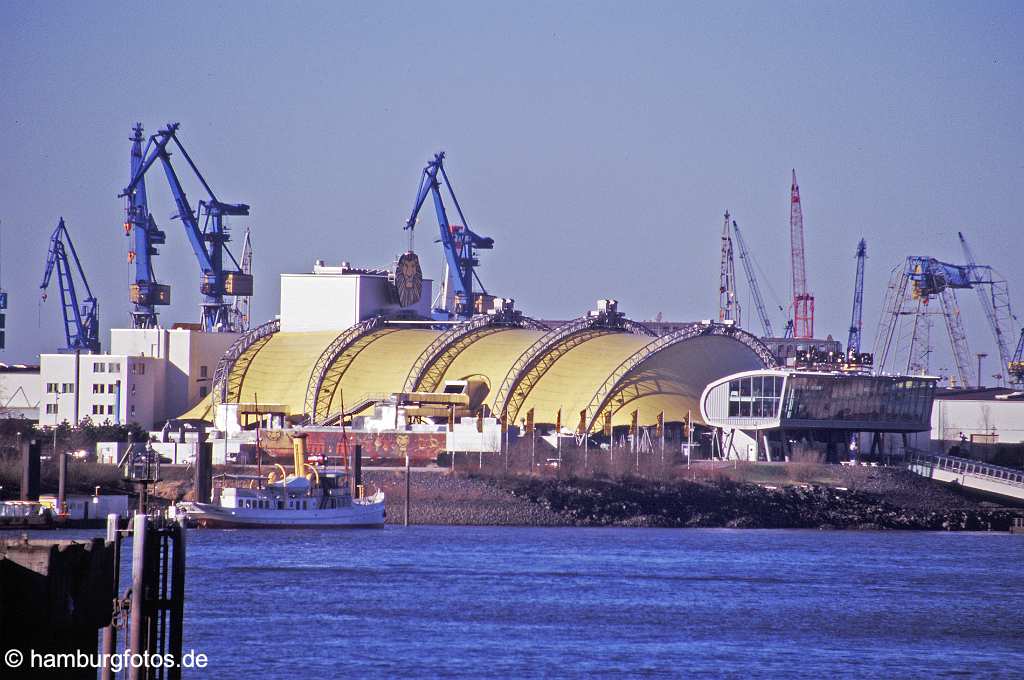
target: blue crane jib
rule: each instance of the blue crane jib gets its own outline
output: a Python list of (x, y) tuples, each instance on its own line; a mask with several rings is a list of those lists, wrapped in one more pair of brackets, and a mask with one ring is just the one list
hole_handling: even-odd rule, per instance
[(930, 257), (912, 256), (907, 259), (907, 275), (913, 284), (915, 296), (925, 298), (939, 293), (948, 288), (957, 289), (964, 289), (971, 288), (973, 284), (970, 267), (955, 265), (943, 262)]
[[(136, 249), (135, 254), (137, 297), (135, 314), (139, 320), (146, 322), (146, 305), (169, 303), (169, 288), (156, 283), (152, 270), (151, 258), (155, 251), (152, 246), (163, 241), (163, 232), (158, 231), (146, 207), (144, 177), (158, 159), (161, 163), (177, 208), (176, 217), (181, 220), (201, 270), (200, 291), (202, 295), (202, 329), (207, 332), (234, 331), (235, 322), (231, 313), (231, 304), (224, 296), (252, 296), (253, 276), (244, 272), (226, 245), (230, 238), (224, 216), (248, 216), (249, 205), (225, 203), (219, 200), (177, 137), (179, 123), (173, 123), (150, 137), (145, 149), (139, 156), (135, 155), (135, 144), (142, 144), (133, 140), (133, 171), (131, 181), (121, 194), (129, 200), (130, 228), (145, 224), (145, 234), (136, 233)], [(207, 198), (200, 200), (194, 211), (171, 161), (171, 153), (168, 148), (172, 141), (207, 193)], [(140, 252), (144, 255), (140, 264)]]
[[(405, 225), (405, 230), (414, 230), (418, 214), (428, 194), (432, 195), (439, 228), (440, 238), (450, 279), (453, 287), (452, 296), (454, 309), (445, 309), (446, 313), (462, 318), (469, 318), (476, 311), (483, 311), (481, 301), (487, 297), (487, 292), (474, 269), (480, 264), (474, 250), (493, 249), (494, 242), (492, 238), (480, 236), (471, 230), (456, 197), (443, 165), (445, 155), (443, 151), (436, 154), (423, 170), (412, 212)], [(441, 191), (441, 180), (445, 184), (462, 225), (454, 225), (449, 222)], [(474, 294), (474, 280), (479, 285), (481, 293)]]
[(862, 333), (863, 300), (866, 251), (866, 240), (862, 238), (859, 242), (856, 253), (856, 260), (855, 281), (853, 301), (847, 345), (847, 353), (852, 356), (860, 353)]
[[(52, 275), (56, 271), (61, 297), (67, 351), (84, 351), (94, 353), (100, 353), (98, 309), (96, 298), (93, 296), (80, 261), (62, 217), (51, 236), (45, 272), (40, 286), (44, 301)], [(74, 279), (75, 271), (86, 296), (80, 302)]]
[[(134, 328), (153, 328), (158, 326), (156, 305), (170, 305), (170, 285), (158, 284), (153, 266), (153, 259), (158, 253), (156, 246), (166, 243), (166, 234), (158, 228), (148, 208), (145, 177), (140, 175), (133, 189), (126, 197), (125, 236), (134, 237), (129, 254), (129, 263), (134, 266), (135, 276), (130, 288), (130, 300), (133, 304), (132, 323)], [(130, 171), (133, 178), (137, 176), (143, 164), (143, 129), (140, 123), (133, 128)]]

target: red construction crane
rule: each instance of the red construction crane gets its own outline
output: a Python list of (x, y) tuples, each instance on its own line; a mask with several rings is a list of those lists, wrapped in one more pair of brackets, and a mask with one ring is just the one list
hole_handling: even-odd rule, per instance
[(792, 173), (790, 226), (791, 230), (791, 251), (793, 286), (793, 317), (794, 329), (793, 338), (813, 338), (814, 324), (814, 297), (807, 291), (804, 248), (803, 221), (799, 189), (794, 169)]

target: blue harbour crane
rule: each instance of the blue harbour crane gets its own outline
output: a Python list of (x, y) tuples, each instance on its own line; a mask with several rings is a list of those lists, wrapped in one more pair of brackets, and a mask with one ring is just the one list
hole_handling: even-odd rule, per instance
[[(226, 245), (230, 238), (224, 216), (245, 216), (249, 214), (249, 206), (245, 204), (229, 204), (219, 200), (178, 138), (179, 123), (171, 123), (164, 129), (151, 136), (142, 155), (142, 159), (121, 196), (129, 199), (129, 204), (135, 203), (146, 174), (156, 161), (160, 161), (177, 207), (176, 217), (181, 220), (201, 270), (200, 291), (203, 297), (202, 308), (202, 329), (207, 332), (232, 332), (236, 330), (231, 311), (232, 305), (225, 296), (251, 296), (253, 287), (252, 275), (245, 273)], [(207, 198), (200, 200), (195, 210), (191, 207), (185, 191), (171, 162), (171, 153), (168, 149), (172, 141), (207, 193)]]
[[(100, 353), (99, 328), (97, 301), (91, 291), (80, 261), (62, 216), (57, 226), (51, 236), (46, 267), (40, 288), (44, 302), (47, 296), (46, 292), (55, 270), (61, 297), (67, 351), (83, 351), (93, 353)], [(76, 288), (75, 277), (76, 272), (81, 288)], [(79, 300), (79, 290), (85, 293), (85, 297)]]
[[(488, 295), (474, 269), (479, 265), (475, 250), (492, 249), (494, 242), (492, 238), (480, 236), (471, 230), (465, 218), (443, 166), (445, 154), (442, 150), (427, 164), (422, 173), (413, 210), (403, 229), (410, 231), (410, 242), (416, 223), (418, 214), (428, 195), (432, 195), (440, 233), (440, 240), (444, 252), (446, 265), (453, 288), (451, 292), (453, 301), (452, 308), (448, 309), (446, 299), (444, 312), (459, 318), (469, 318), (474, 314), (475, 296)], [(461, 222), (459, 226), (449, 222), (441, 191), (441, 181), (443, 181)], [(483, 293), (473, 294), (475, 280)]]
[(862, 238), (859, 242), (856, 253), (856, 270), (852, 312), (847, 345), (847, 354), (860, 354), (862, 332), (863, 294), (866, 253), (866, 240)]
[[(170, 287), (157, 282), (153, 266), (153, 257), (158, 254), (157, 246), (166, 243), (166, 235), (157, 226), (149, 210), (144, 176), (140, 176), (132, 191), (126, 197), (126, 219), (124, 224), (125, 236), (134, 238), (129, 253), (129, 262), (134, 268), (134, 278), (130, 288), (130, 300), (133, 304), (132, 323), (133, 328), (155, 328), (158, 324), (156, 306), (170, 304)], [(143, 164), (143, 127), (139, 122), (133, 129), (131, 152), (131, 177), (135, 178)]]

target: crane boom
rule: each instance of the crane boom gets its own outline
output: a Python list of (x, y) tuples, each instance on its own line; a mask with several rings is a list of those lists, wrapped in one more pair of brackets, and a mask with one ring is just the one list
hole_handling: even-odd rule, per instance
[(738, 250), (738, 254), (743, 266), (754, 303), (757, 310), (765, 337), (775, 337), (774, 333), (760, 290), (757, 280), (754, 265), (736, 221), (732, 221), (732, 226)]
[(733, 321), (737, 327), (741, 326), (741, 310), (737, 292), (734, 257), (732, 239), (730, 231), (730, 215), (727, 210), (724, 215), (724, 222), (722, 231), (721, 244), (720, 289), (720, 321)]
[(856, 269), (853, 302), (847, 347), (847, 353), (860, 353), (862, 330), (863, 296), (866, 251), (866, 240), (862, 238), (859, 242), (856, 253)]
[(790, 224), (793, 303), (793, 338), (813, 338), (814, 330), (814, 297), (807, 291), (802, 207), (795, 169), (792, 172)]
[[(51, 236), (46, 266), (40, 287), (44, 302), (47, 296), (46, 292), (54, 272), (56, 270), (61, 299), (67, 351), (85, 351), (93, 353), (100, 353), (98, 309), (97, 300), (93, 295), (80, 261), (62, 216)], [(85, 295), (80, 304), (75, 283), (76, 271)]]
[[(447, 313), (466, 319), (474, 314), (474, 279), (483, 293), (487, 294), (475, 271), (479, 263), (474, 251), (478, 249), (492, 249), (494, 242), (492, 238), (480, 236), (471, 230), (462, 211), (443, 166), (445, 154), (442, 150), (436, 154), (422, 172), (413, 209), (403, 229), (410, 231), (410, 238), (414, 232), (417, 216), (428, 194), (432, 195), (439, 228), (441, 242), (447, 267), (454, 287), (454, 309), (444, 309)], [(462, 225), (450, 224), (441, 192), (441, 180), (446, 187)]]
[[(225, 300), (225, 296), (248, 296), (252, 294), (252, 276), (243, 272), (226, 245), (230, 238), (223, 217), (228, 216), (244, 216), (249, 214), (249, 206), (245, 204), (230, 204), (219, 201), (209, 185), (177, 137), (179, 123), (172, 123), (151, 137), (142, 160), (122, 196), (130, 197), (137, 192), (147, 172), (156, 161), (160, 161), (177, 207), (177, 217), (181, 219), (201, 270), (200, 291), (204, 298), (202, 304), (202, 328), (206, 332), (234, 331), (235, 327), (231, 312), (231, 303)], [(206, 191), (208, 198), (199, 201), (196, 211), (192, 209), (184, 189), (171, 162), (168, 147), (172, 141)], [(226, 266), (225, 254), (235, 266), (232, 270)]]
[(1012, 315), (1009, 304), (1009, 298), (1004, 281), (997, 280), (990, 267), (978, 265), (971, 249), (962, 232), (957, 233), (970, 271), (972, 282), (977, 293), (995, 339), (1000, 359), (999, 383), (1002, 385), (1009, 370), (1009, 365), (1012, 359), (1009, 347)]
[[(124, 225), (126, 238), (134, 236), (128, 257), (130, 265), (134, 266), (134, 278), (130, 288), (130, 300), (133, 305), (132, 322), (133, 328), (155, 328), (158, 324), (156, 306), (170, 304), (170, 287), (157, 282), (152, 260), (158, 253), (156, 246), (166, 243), (166, 234), (158, 228), (148, 208), (148, 200), (144, 175), (140, 175), (131, 192), (126, 197), (126, 217)], [(137, 123), (131, 136), (130, 169), (133, 178), (138, 174), (143, 162), (143, 129), (141, 123)]]

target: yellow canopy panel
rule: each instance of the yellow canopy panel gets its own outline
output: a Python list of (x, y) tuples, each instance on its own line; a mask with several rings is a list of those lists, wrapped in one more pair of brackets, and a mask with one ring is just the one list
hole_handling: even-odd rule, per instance
[(341, 410), (341, 397), (347, 406), (360, 402), (366, 395), (398, 393), (402, 391), (406, 377), (412, 365), (420, 354), (441, 332), (429, 329), (403, 328), (398, 330), (385, 329), (374, 334), (373, 340), (356, 355), (342, 377), (339, 388), (332, 397), (328, 413), (335, 413)]
[(256, 355), (246, 371), (238, 397), (239, 402), (263, 402), (283, 404), (291, 415), (303, 413), (306, 391), (311, 372), (322, 352), (338, 334), (332, 331), (324, 332), (280, 332), (273, 335), (270, 340)]
[[(763, 363), (752, 350), (738, 340), (724, 336), (698, 336), (666, 347), (650, 356), (608, 388), (612, 397), (614, 425), (629, 425), (633, 409), (639, 410), (638, 421), (641, 425), (653, 425), (662, 410), (667, 421), (683, 421), (689, 411), (693, 422), (700, 422), (698, 402), (703, 388), (712, 381), (731, 373), (763, 367)], [(616, 334), (597, 337), (571, 350), (554, 365), (529, 394), (519, 415), (520, 419), (530, 407), (535, 408), (535, 422), (554, 422), (558, 408), (562, 407), (562, 423), (575, 428), (581, 410), (587, 407), (621, 362), (655, 339), (640, 336)]]
[(204, 397), (188, 411), (178, 417), (181, 419), (198, 419), (212, 422), (213, 416), (211, 411), (212, 407), (212, 396), (208, 394)]
[(517, 417), (522, 418), (530, 408), (535, 409), (535, 422), (554, 423), (558, 408), (562, 408), (562, 423), (573, 425), (577, 422), (579, 411), (586, 408), (594, 394), (621, 362), (651, 341), (650, 337), (617, 332), (610, 332), (590, 339), (571, 349), (556, 361), (540, 379), (527, 396)]
[(543, 335), (543, 331), (523, 329), (505, 329), (480, 337), (456, 357), (443, 376), (442, 382), (448, 380), (463, 380), (472, 377), (479, 377), (489, 384), (489, 392), (484, 401), (488, 406), (493, 407), (494, 398), (501, 384), (512, 365), (527, 348)]

